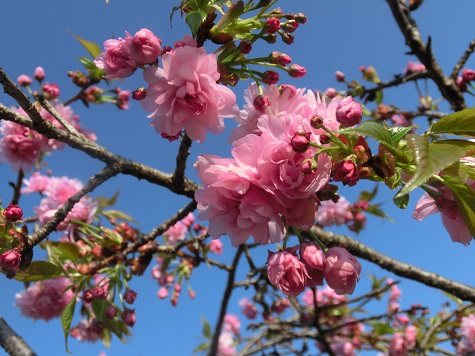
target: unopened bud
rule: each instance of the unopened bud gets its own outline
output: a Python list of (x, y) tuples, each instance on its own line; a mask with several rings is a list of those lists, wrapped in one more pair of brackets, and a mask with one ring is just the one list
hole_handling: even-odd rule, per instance
[(43, 68), (41, 67), (37, 67), (34, 72), (34, 79), (41, 82), (45, 77), (45, 73)]
[(252, 48), (252, 42), (248, 40), (246, 40), (240, 42), (238, 48), (240, 52), (244, 54), (248, 54), (251, 52)]
[(306, 75), (307, 71), (305, 68), (297, 64), (292, 64), (288, 70), (288, 73), (291, 77), (296, 78), (300, 78)]
[(147, 95), (147, 93), (146, 88), (142, 87), (141, 87), (132, 92), (132, 99), (139, 101), (144, 99)]
[(254, 108), (259, 111), (261, 112), (265, 112), (266, 110), (270, 105), (271, 104), (268, 97), (264, 95), (259, 95), (254, 99), (253, 104)]
[(276, 72), (272, 70), (268, 70), (263, 73), (262, 81), (266, 84), (269, 85), (276, 84), (279, 80), (279, 73)]
[(291, 146), (294, 152), (301, 153), (306, 152), (310, 145), (310, 132), (303, 133), (297, 132), (295, 132), (294, 135), (291, 140)]
[(285, 32), (281, 35), (282, 40), (285, 44), (290, 45), (294, 43), (294, 36), (292, 34)]

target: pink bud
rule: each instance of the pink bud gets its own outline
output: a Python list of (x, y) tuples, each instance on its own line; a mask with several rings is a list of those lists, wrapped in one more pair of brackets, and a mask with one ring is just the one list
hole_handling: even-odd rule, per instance
[(155, 62), (161, 53), (161, 40), (156, 37), (150, 30), (146, 29), (141, 29), (131, 38), (130, 43), (130, 54), (132, 59), (139, 65), (149, 64)]
[(307, 284), (308, 274), (304, 264), (302, 263), (294, 253), (293, 250), (288, 248), (286, 250), (274, 253), (269, 251), (267, 272), (270, 283), (277, 287), (286, 295), (296, 296), (303, 292)]
[(223, 246), (222, 242), (218, 239), (214, 239), (210, 242), (209, 246), (210, 252), (217, 254), (222, 254), (223, 252)]
[(291, 77), (296, 78), (300, 78), (306, 75), (307, 71), (305, 68), (297, 64), (292, 64), (289, 69), (288, 72)]
[(125, 301), (129, 304), (133, 304), (134, 303), (136, 299), (138, 294), (134, 291), (130, 289), (127, 288), (125, 293), (123, 297)]
[(248, 54), (251, 52), (252, 48), (252, 42), (248, 40), (244, 40), (246, 41), (241, 41), (238, 47), (239, 51), (244, 54)]
[(174, 285), (174, 288), (175, 292), (180, 293), (182, 288), (181, 289), (181, 285), (177, 283), (177, 284)]
[(259, 111), (261, 112), (265, 112), (265, 111), (271, 104), (268, 97), (264, 95), (259, 95), (254, 99), (253, 104), (254, 108)]
[(121, 318), (126, 326), (131, 327), (133, 327), (136, 321), (135, 309), (129, 309), (125, 308), (121, 315)]
[(191, 299), (195, 299), (196, 295), (194, 291), (190, 289), (189, 292), (189, 298)]
[(142, 87), (141, 87), (132, 92), (132, 99), (139, 101), (144, 99), (147, 95), (147, 93), (146, 88)]
[(105, 312), (106, 317), (110, 319), (112, 319), (116, 316), (117, 312), (117, 310), (113, 305), (109, 305), (111, 306), (108, 306)]
[(266, 33), (273, 33), (277, 32), (280, 28), (280, 21), (278, 18), (272, 17), (274, 18), (268, 18), (264, 25), (264, 29)]
[(292, 61), (291, 57), (286, 54), (276, 51), (274, 51), (268, 56), (271, 57), (271, 62), (274, 63), (284, 66), (291, 63)]
[(3, 212), (3, 214), (5, 217), (7, 221), (12, 223), (22, 219), (22, 213), (23, 215), (22, 209), (18, 206), (11, 203), (7, 206)]
[(462, 71), (462, 77), (465, 82), (469, 82), (475, 80), (475, 70), (471, 69), (464, 68)]
[(362, 120), (363, 113), (361, 105), (355, 101), (350, 95), (342, 101), (338, 106), (336, 110), (336, 119), (342, 126), (347, 127), (351, 127), (359, 124)]
[(105, 326), (104, 322), (100, 320), (94, 319), (91, 323), (91, 331), (96, 334), (99, 335), (101, 335), (105, 327)]
[(117, 100), (116, 104), (117, 106), (120, 110), (124, 110), (128, 109), (129, 103), (130, 91), (128, 90), (121, 90), (123, 91), (119, 91), (117, 95)]
[(339, 82), (344, 82), (345, 80), (345, 74), (340, 71), (336, 71), (335, 76), (336, 74), (336, 80)]
[(18, 270), (20, 265), (21, 259), (21, 255), (18, 253), (12, 250), (8, 251), (7, 251), (0, 255), (0, 266), (6, 273), (7, 277), (9, 278), (13, 278)]
[(296, 14), (294, 18), (296, 19), (294, 20), (301, 24), (305, 24), (307, 22), (307, 18), (305, 14), (303, 13), (300, 13)]
[(41, 67), (37, 67), (34, 71), (34, 79), (38, 81), (40, 81), (44, 80), (45, 76), (45, 73), (43, 68)]
[(355, 163), (351, 160), (344, 160), (337, 163), (334, 171), (333, 181), (338, 182), (342, 182), (346, 185), (350, 186), (354, 186), (357, 182), (359, 178), (359, 172), (357, 167)]
[(294, 152), (301, 153), (306, 152), (310, 145), (310, 132), (303, 133), (297, 132), (295, 132), (290, 144)]
[(324, 92), (325, 96), (329, 98), (330, 99), (331, 99), (335, 98), (338, 94), (337, 90), (334, 88), (329, 88)]
[(285, 32), (281, 35), (282, 40), (285, 44), (290, 45), (294, 43), (294, 36), (292, 34)]
[(24, 87), (28, 86), (32, 83), (32, 79), (28, 76), (23, 74), (17, 78), (17, 81), (19, 85)]
[(328, 250), (326, 256), (326, 266), (324, 272), (325, 279), (330, 288), (334, 289), (336, 293), (340, 295), (347, 294), (352, 294), (360, 278), (361, 266), (357, 259), (352, 255), (343, 247), (333, 247)]
[(167, 288), (165, 287), (161, 287), (158, 292), (157, 295), (158, 298), (160, 299), (164, 299), (168, 297), (169, 293)]
[(282, 24), (281, 25), (282, 30), (288, 33), (292, 33), (296, 31), (299, 26), (299, 23), (294, 20), (290, 20)]
[(279, 80), (279, 74), (276, 72), (272, 70), (268, 70), (263, 73), (262, 81), (266, 84), (269, 85), (276, 84)]
[(57, 98), (60, 94), (60, 90), (57, 84), (51, 83), (45, 83), (42, 87), (42, 89), (49, 99), (53, 99)]
[(464, 92), (467, 91), (467, 83), (462, 77), (458, 77), (455, 82), (457, 86), (458, 86), (460, 90)]
[(317, 244), (307, 242), (300, 245), (300, 255), (305, 264), (310, 267), (316, 269), (322, 270), (325, 268), (326, 260), (325, 255), (323, 251)]

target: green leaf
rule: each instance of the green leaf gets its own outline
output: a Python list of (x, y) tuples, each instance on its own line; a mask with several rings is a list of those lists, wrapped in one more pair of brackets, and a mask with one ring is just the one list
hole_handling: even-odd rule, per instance
[(444, 295), (453, 301), (458, 305), (459, 305), (459, 306), (463, 304), (463, 300), (462, 300), (459, 298), (450, 293), (446, 292), (443, 292)]
[(415, 162), (416, 171), (411, 179), (401, 190), (395, 197), (395, 199), (407, 194), (428, 180), (433, 175), (454, 163), (458, 161), (465, 156), (465, 152), (457, 147), (449, 144), (430, 144), (426, 137), (413, 134), (407, 135), (408, 143), (411, 148)]
[(192, 32), (193, 37), (196, 37), (198, 29), (201, 24), (206, 17), (207, 13), (201, 9), (196, 9), (198, 10), (191, 11), (187, 13), (185, 17), (185, 21), (189, 26)]
[(88, 41), (78, 36), (72, 32), (68, 30), (66, 31), (70, 33), (70, 34), (74, 36), (85, 48), (92, 57), (92, 58), (96, 58), (101, 52), (100, 46), (96, 44), (96, 43)]
[(196, 353), (205, 351), (209, 350), (210, 346), (208, 343), (204, 342), (203, 342), (193, 349), (193, 353)]
[(358, 200), (370, 201), (374, 199), (374, 198), (377, 194), (378, 190), (378, 185), (376, 185), (374, 189), (370, 192), (371, 191), (363, 191), (361, 192)]
[(376, 92), (375, 99), (377, 104), (381, 104), (383, 100), (383, 92), (384, 91), (380, 90)]
[(435, 123), (432, 127), (430, 131), (431, 134), (451, 134), (471, 137), (475, 137), (475, 108), (469, 108), (446, 116), (441, 119)]
[(117, 190), (117, 192), (110, 198), (102, 197), (98, 197), (97, 200), (99, 207), (102, 208), (112, 206), (116, 204), (120, 191), (121, 190)]
[(60, 267), (56, 265), (46, 261), (33, 261), (28, 268), (22, 271), (18, 271), (15, 277), (16, 280), (24, 282), (31, 282), (44, 280), (53, 278), (64, 274), (64, 270)]
[(344, 133), (354, 133), (369, 136), (388, 146), (393, 146), (393, 141), (388, 129), (377, 123), (372, 121), (366, 121), (358, 127), (339, 130), (339, 132)]
[(76, 263), (79, 257), (79, 249), (77, 243), (67, 242), (57, 242), (49, 241), (45, 244), (50, 258), (53, 257), (59, 258), (60, 261), (63, 262), (62, 264), (68, 260)]
[(410, 197), (409, 194), (398, 196), (398, 194), (395, 194), (397, 195), (393, 197), (393, 201), (396, 206), (401, 209), (405, 209), (407, 208)]
[(379, 322), (373, 321), (375, 322), (370, 322), (370, 323), (373, 327), (372, 333), (377, 335), (381, 335), (390, 334), (394, 333), (394, 329), (387, 323), (383, 322)]
[(125, 337), (125, 336), (129, 336), (132, 335), (132, 334), (122, 321), (121, 321), (116, 318), (112, 319), (104, 318), (103, 321), (106, 329), (107, 329), (116, 335), (121, 341), (121, 342), (126, 343), (127, 341)]
[(378, 204), (374, 205), (370, 205), (367, 210), (366, 212), (376, 216), (382, 218), (389, 220), (390, 222), (394, 222), (394, 220), (388, 215), (379, 207), (380, 205), (381, 204)]
[(101, 299), (93, 299), (91, 303), (92, 308), (96, 317), (102, 320), (104, 318), (105, 312), (107, 308), (110, 304), (107, 300)]
[(391, 127), (388, 129), (391, 136), (393, 142), (397, 142), (400, 140), (414, 128), (414, 126), (404, 127), (396, 126), (398, 127)]
[(62, 326), (65, 339), (65, 344), (66, 352), (70, 354), (72, 353), (68, 348), (68, 346), (67, 342), (70, 330), (70, 328), (74, 314), (76, 302), (76, 298), (74, 297), (73, 297), (69, 304), (65, 307), (61, 314), (61, 324)]
[(455, 179), (449, 176), (443, 176), (442, 178), (444, 182), (451, 190), (455, 201), (464, 221), (472, 236), (475, 236), (475, 191), (471, 188), (459, 182)]
[(201, 320), (203, 324), (203, 335), (205, 339), (211, 340), (211, 329), (210, 325), (204, 317), (201, 317)]
[(137, 221), (124, 212), (116, 210), (106, 210), (108, 211), (103, 211), (102, 213), (106, 218), (111, 219), (121, 220), (133, 222), (135, 222)]

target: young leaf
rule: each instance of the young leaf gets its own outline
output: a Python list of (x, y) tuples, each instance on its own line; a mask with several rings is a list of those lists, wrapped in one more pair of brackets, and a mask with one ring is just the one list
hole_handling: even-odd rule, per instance
[(475, 137), (475, 108), (469, 108), (446, 116), (441, 119), (434, 124), (431, 129), (430, 134), (451, 134), (471, 137)]
[(76, 302), (76, 298), (72, 298), (70, 302), (65, 308), (61, 314), (61, 324), (62, 326), (65, 339), (65, 344), (66, 352), (70, 354), (73, 353), (68, 349), (68, 345), (67, 342), (70, 330), (70, 328), (74, 314)]
[(99, 197), (97, 198), (98, 206), (101, 208), (112, 206), (116, 204), (120, 192), (119, 188), (116, 193), (110, 198), (103, 197)]
[(54, 256), (65, 262), (67, 259), (75, 263), (79, 257), (79, 249), (77, 244), (70, 242), (59, 242), (47, 241), (46, 246), (47, 250), (50, 257)]
[(391, 127), (388, 129), (391, 136), (393, 142), (397, 142), (401, 139), (407, 134), (414, 128), (414, 126), (404, 127), (396, 126), (398, 127)]
[(192, 32), (194, 38), (195, 36), (196, 38), (197, 32), (199, 27), (206, 17), (207, 13), (201, 9), (196, 9), (198, 10), (191, 11), (187, 13), (185, 17), (185, 21), (189, 26)]
[(101, 52), (100, 46), (96, 44), (96, 43), (85, 40), (72, 32), (68, 30), (68, 32), (76, 38), (85, 48), (92, 57), (92, 58), (96, 58)]
[(16, 280), (24, 282), (31, 282), (44, 280), (53, 278), (62, 275), (64, 272), (62, 268), (49, 262), (45, 261), (37, 260), (39, 261), (33, 261), (26, 270), (18, 271), (15, 277)]
[(210, 325), (204, 317), (201, 317), (201, 320), (203, 324), (203, 334), (204, 338), (211, 340), (211, 329)]
[(444, 183), (450, 188), (458, 208), (462, 216), (464, 221), (472, 236), (475, 236), (475, 191), (471, 188), (459, 182), (455, 179), (449, 176), (443, 176)]
[(393, 146), (393, 141), (388, 129), (377, 123), (372, 121), (367, 121), (360, 125), (359, 127), (340, 130), (339, 131), (343, 133), (355, 133), (363, 135), (372, 137), (382, 143), (386, 146)]
[(425, 182), (434, 174), (456, 162), (465, 156), (465, 152), (457, 147), (449, 144), (430, 144), (426, 137), (412, 134), (407, 135), (408, 143), (411, 148), (417, 169), (412, 178), (401, 190), (395, 197), (395, 199), (407, 194)]

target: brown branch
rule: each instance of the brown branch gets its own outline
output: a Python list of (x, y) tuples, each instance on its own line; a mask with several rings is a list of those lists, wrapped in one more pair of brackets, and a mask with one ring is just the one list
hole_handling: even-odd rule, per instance
[(65, 219), (67, 215), (73, 208), (76, 203), (84, 196), (89, 193), (106, 181), (120, 172), (116, 166), (108, 166), (90, 178), (83, 188), (71, 197), (68, 200), (62, 207), (58, 209), (52, 218), (40, 229), (35, 233), (28, 236), (28, 246), (35, 246), (48, 236), (51, 232), (55, 231), (59, 224)]
[(16, 333), (8, 324), (3, 317), (0, 316), (0, 345), (9, 355), (14, 356), (36, 356), (36, 354), (30, 347), (23, 339), (23, 338)]
[(12, 204), (17, 205), (19, 204), (19, 200), (21, 196), (21, 186), (23, 182), (24, 174), (23, 170), (21, 168), (18, 173), (16, 184), (13, 185), (14, 191), (13, 196), (11, 202)]
[(382, 268), (402, 277), (414, 280), (431, 287), (439, 289), (449, 293), (463, 300), (468, 301), (475, 302), (475, 289), (464, 284), (453, 281), (438, 275), (399, 261), (382, 254), (347, 236), (343, 235), (338, 235), (331, 232), (325, 231), (315, 226), (311, 230), (328, 246), (345, 246), (349, 252), (358, 257), (365, 259), (378, 265)]
[(185, 132), (181, 140), (179, 150), (176, 159), (176, 167), (172, 179), (173, 184), (177, 186), (182, 186), (184, 182), (185, 177), (185, 173), (187, 158), (189, 155), (189, 150), (192, 144), (192, 141)]
[(314, 312), (314, 324), (318, 332), (317, 336), (320, 342), (322, 343), (325, 350), (330, 356), (335, 356), (335, 354), (328, 341), (326, 337), (326, 331), (323, 330), (320, 323), (319, 318), (320, 310), (317, 304), (316, 290), (315, 288), (311, 288), (313, 296)]
[(244, 250), (241, 244), (237, 249), (235, 256), (231, 265), (231, 269), (229, 272), (226, 286), (222, 300), (219, 314), (218, 319), (215, 326), (213, 337), (208, 356), (213, 356), (218, 354), (218, 349), (219, 339), (224, 318), (230, 298), (232, 293), (236, 271), (237, 269), (237, 265)]
[(415, 21), (412, 17), (408, 8), (398, 0), (386, 0), (397, 23), (405, 39), (406, 44), (408, 45), (412, 52), (425, 66), (431, 79), (435, 82), (442, 95), (451, 105), (454, 110), (459, 111), (466, 107), (464, 98), (461, 91), (456, 85), (454, 80), (445, 76), (436, 59), (432, 51), (430, 37), (427, 45), (422, 41), (419, 30)]
[(452, 80), (456, 80), (458, 74), (468, 60), (471, 54), (474, 52), (475, 48), (475, 40), (472, 40), (469, 45), (468, 47), (462, 56), (454, 67), (450, 77), (451, 77)]
[(387, 82), (381, 83), (372, 88), (366, 89), (368, 88), (363, 88), (364, 90), (363, 96), (378, 92), (380, 90), (398, 86), (406, 83), (420, 79), (429, 78), (428, 72), (427, 71), (423, 72), (415, 72), (404, 75), (396, 75), (395, 78)]
[(83, 139), (86, 139), (83, 135), (76, 130), (73, 126), (60, 115), (57, 111), (46, 99), (43, 94), (38, 94), (37, 93), (36, 98), (42, 107), (54, 117), (64, 128), (67, 132)]

